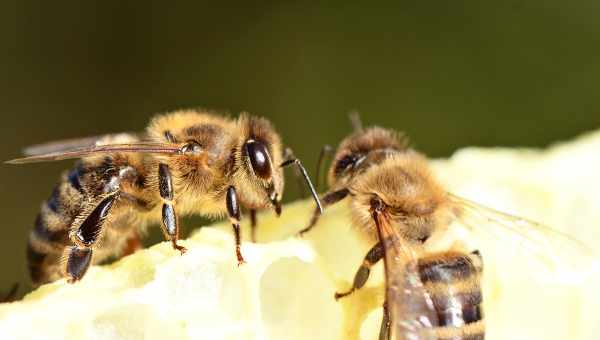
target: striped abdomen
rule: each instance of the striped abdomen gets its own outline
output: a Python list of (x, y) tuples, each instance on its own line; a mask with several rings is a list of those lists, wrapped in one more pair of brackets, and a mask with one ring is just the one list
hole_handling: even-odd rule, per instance
[(428, 255), (419, 260), (419, 270), (421, 279), (432, 300), (437, 313), (439, 325), (433, 330), (438, 340), (483, 340), (485, 335), (482, 308), (482, 296), (480, 281), (482, 268), (480, 255), (476, 254), (468, 254), (456, 252), (445, 252)]
[(55, 280), (61, 277), (60, 271), (61, 259), (66, 246), (71, 243), (68, 236), (70, 227), (74, 219), (81, 210), (85, 195), (81, 180), (84, 170), (82, 166), (78, 165), (74, 169), (63, 175), (61, 182), (57, 185), (50, 196), (42, 205), (41, 210), (36, 219), (34, 227), (29, 236), (27, 251), (28, 266), (32, 282), (37, 285)]
[[(136, 240), (138, 236), (136, 228), (141, 223), (132, 223), (131, 207), (143, 206), (147, 203), (121, 190), (124, 185), (131, 193), (140, 194), (134, 190), (141, 187), (143, 182), (130, 162), (131, 158), (112, 154), (102, 159), (97, 158), (79, 161), (74, 168), (63, 175), (61, 181), (55, 188), (48, 200), (44, 202), (30, 234), (27, 251), (28, 265), (32, 282), (37, 285), (53, 281), (65, 276), (68, 265), (66, 259), (70, 249), (75, 245), (69, 237), (72, 228), (77, 228), (73, 234), (79, 244), (90, 251), (85, 250), (89, 257), (82, 265), (86, 269), (90, 263), (98, 263), (112, 256), (121, 255), (128, 250), (128, 242)], [(97, 247), (97, 241), (102, 238), (102, 247)], [(126, 200), (118, 201), (122, 196), (128, 196)], [(91, 248), (95, 248), (91, 257)], [(108, 219), (109, 211), (112, 218)], [(81, 270), (81, 276), (86, 272)]]

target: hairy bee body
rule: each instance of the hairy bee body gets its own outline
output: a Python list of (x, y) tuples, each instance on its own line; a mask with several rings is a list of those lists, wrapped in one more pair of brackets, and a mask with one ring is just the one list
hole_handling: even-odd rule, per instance
[[(408, 147), (407, 140), (401, 135), (391, 130), (375, 127), (364, 129), (360, 127), (340, 143), (328, 172), (329, 191), (321, 198), (325, 206), (333, 204), (347, 197), (354, 226), (365, 239), (375, 244), (365, 257), (355, 276), (352, 288), (348, 291), (335, 294), (336, 299), (344, 297), (363, 286), (369, 277), (371, 267), (382, 259), (386, 259), (387, 290), (403, 292), (414, 288), (402, 287), (402, 282), (409, 276), (412, 263), (417, 263), (412, 270), (419, 279), (419, 286), (412, 293), (419, 302), (413, 306), (407, 301), (386, 301), (386, 304), (395, 303), (405, 304), (403, 308), (415, 311), (414, 315), (401, 315), (407, 320), (393, 320), (394, 324), (411, 324), (413, 317), (420, 320), (427, 319), (427, 313), (431, 314), (431, 323), (427, 328), (428, 336), (413, 339), (463, 340), (481, 340), (484, 336), (484, 323), (481, 309), (482, 297), (480, 284), (481, 262), (480, 256), (462, 249), (428, 252), (424, 244), (431, 237), (444, 232), (452, 212), (447, 193), (432, 175), (425, 157)], [(387, 304), (380, 339), (390, 339), (390, 325), (388, 309), (395, 310), (397, 306)], [(308, 227), (300, 232), (305, 233), (316, 224), (319, 216), (315, 213)], [(423, 314), (416, 312), (421, 307)], [(428, 307), (426, 301), (432, 301)]]
[[(239, 220), (241, 206), (252, 212), (258, 208), (273, 207), (279, 215), (283, 184), (282, 160), (283, 154), (279, 137), (268, 120), (243, 114), (237, 119), (228, 119), (208, 112), (180, 111), (154, 117), (144, 135), (127, 134), (109, 135), (93, 141), (93, 145), (73, 151), (81, 158), (72, 169), (64, 174), (49, 199), (44, 202), (30, 235), (27, 250), (29, 271), (34, 284), (38, 285), (66, 276), (72, 283), (82, 278), (90, 264), (131, 252), (139, 245), (138, 236), (148, 224), (162, 223), (166, 238), (172, 241), (174, 248), (185, 251), (177, 242), (179, 231), (178, 215), (198, 214), (210, 217), (229, 216), (236, 234), (236, 252), (239, 263), (244, 262), (240, 250)], [(44, 151), (27, 158), (11, 161), (17, 163), (70, 158), (74, 142), (68, 142), (70, 150), (62, 150), (57, 142), (31, 148)], [(112, 147), (115, 152), (106, 152), (102, 146)], [(288, 162), (302, 167), (296, 158)]]

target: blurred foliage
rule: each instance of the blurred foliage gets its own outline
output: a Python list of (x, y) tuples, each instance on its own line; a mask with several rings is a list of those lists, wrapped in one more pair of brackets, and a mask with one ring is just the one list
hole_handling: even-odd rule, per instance
[[(118, 131), (141, 130), (153, 113), (198, 106), (236, 114), (243, 110), (270, 118), (299, 157), (312, 169), (322, 144), (336, 144), (350, 129), (346, 112), (357, 108), (367, 124), (378, 124), (406, 131), (417, 147), (432, 156), (446, 156), (459, 147), (470, 145), (542, 146), (600, 126), (598, 83), (600, 76), (600, 3), (589, 0), (567, 2), (555, 0), (511, 1), (393, 1), (373, 3), (328, 2), (324, 4), (293, 2), (230, 3), (215, 7), (213, 3), (197, 1), (190, 4), (158, 2), (48, 2), (25, 0), (0, 3), (0, 40), (4, 51), (0, 56), (0, 88), (3, 117), (0, 152), (3, 159), (17, 157), (22, 146), (49, 140)], [(3, 269), (0, 287), (8, 287), (15, 281), (27, 282), (24, 245), (41, 201), (48, 196), (61, 171), (70, 166), (70, 162), (0, 167), (4, 229), (0, 258)], [(287, 200), (297, 197), (295, 185), (288, 185)], [(160, 240), (156, 233), (149, 242)]]

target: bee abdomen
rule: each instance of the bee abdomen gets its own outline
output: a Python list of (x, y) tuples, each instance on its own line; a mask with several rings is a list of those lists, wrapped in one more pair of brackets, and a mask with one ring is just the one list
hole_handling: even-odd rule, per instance
[(45, 281), (44, 278), (45, 276), (43, 272), (44, 262), (47, 257), (47, 253), (39, 250), (33, 245), (31, 240), (29, 240), (27, 248), (27, 256), (28, 268), (32, 282), (37, 285), (42, 283)]
[(463, 327), (458, 328), (450, 327), (445, 327), (436, 329), (434, 333), (436, 336), (437, 340), (485, 340), (485, 333), (483, 320), (478, 322), (469, 324)]
[(430, 255), (419, 260), (419, 269), (421, 278), (427, 292), (431, 298), (438, 317), (438, 327), (433, 330), (439, 340), (478, 340), (484, 338), (484, 328), (482, 306), (482, 294), (480, 285), (481, 261), (476, 255), (454, 252), (445, 252)]
[(50, 196), (42, 205), (41, 210), (36, 219), (28, 240), (27, 255), (28, 267), (32, 281), (36, 285), (52, 281), (59, 276), (58, 265), (65, 247), (70, 244), (69, 237), (70, 227), (76, 215), (80, 211), (84, 196), (81, 181), (82, 169), (79, 165), (64, 175), (61, 182), (55, 187)]
[(447, 252), (430, 255), (419, 260), (419, 268), (421, 280), (425, 283), (429, 282), (434, 283), (452, 283), (457, 281), (464, 280), (476, 275), (480, 272), (480, 268), (477, 267), (471, 255), (454, 252)]

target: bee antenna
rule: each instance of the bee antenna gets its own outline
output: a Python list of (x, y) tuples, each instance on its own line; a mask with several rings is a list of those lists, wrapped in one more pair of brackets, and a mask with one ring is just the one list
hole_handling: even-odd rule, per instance
[(358, 110), (351, 110), (348, 115), (352, 126), (355, 131), (358, 132), (363, 131), (363, 125)]
[(318, 210), (322, 215), (323, 209), (320, 200), (316, 191), (309, 177), (307, 172), (302, 164), (300, 160), (293, 156), (290, 149), (286, 149), (287, 154), (291, 155), (289, 159), (280, 164), (280, 167), (284, 168), (290, 165), (295, 164), (300, 171), (304, 179), (310, 190), (312, 196), (316, 203)]
[(321, 182), (320, 178), (321, 176), (321, 169), (326, 157), (330, 155), (333, 150), (331, 146), (329, 145), (325, 145), (321, 150), (318, 160), (317, 165), (315, 178), (315, 182), (318, 190), (320, 188)]

